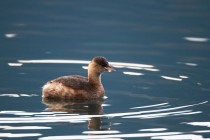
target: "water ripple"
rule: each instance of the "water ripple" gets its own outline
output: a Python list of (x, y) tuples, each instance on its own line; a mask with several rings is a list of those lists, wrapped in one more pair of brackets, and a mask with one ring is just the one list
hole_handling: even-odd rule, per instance
[(184, 37), (185, 40), (195, 42), (206, 42), (210, 40), (208, 38), (196, 37)]
[[(155, 68), (155, 66), (147, 64), (132, 63), (116, 62), (109, 62), (110, 64), (111, 65), (116, 68), (124, 68), (138, 70), (143, 70), (152, 72), (156, 72), (160, 71), (159, 69)], [(17, 59), (18, 63), (8, 63), (9, 66), (16, 66), (16, 64), (21, 64), (22, 67), (22, 64), (27, 63), (47, 63), (62, 64), (60, 63), (65, 64), (89, 64), (90, 61), (84, 60), (56, 60), (50, 59), (52, 60), (18, 60)], [(140, 75), (144, 75), (145, 74), (138, 72), (127, 71), (123, 72), (123, 74), (130, 75), (136, 75), (136, 76)], [(82, 66), (83, 69), (87, 69), (89, 67), (85, 66)]]
[(40, 96), (37, 94), (0, 94), (0, 96), (1, 96), (4, 97), (2, 96), (7, 97), (27, 97)]
[[(140, 76), (145, 75), (144, 71), (153, 72), (159, 72), (160, 70), (153, 65), (145, 64), (134, 63), (116, 62), (108, 62), (114, 67), (120, 69), (129, 69), (127, 70), (123, 70), (122, 73), (129, 76)], [(88, 68), (87, 63), (88, 65), (90, 61), (86, 60), (68, 60), (50, 59), (45, 59), (41, 60), (17, 60), (17, 62), (12, 62), (7, 64), (12, 67), (16, 66), (23, 66), (23, 64), (32, 63), (32, 64), (36, 63), (41, 64), (77, 64), (81, 64), (83, 69), (87, 69)], [(167, 80), (176, 81), (182, 81), (187, 78), (190, 78), (187, 76), (181, 75), (178, 77), (174, 77), (162, 75), (158, 76), (160, 77)], [(177, 62), (177, 64), (183, 64), (189, 66), (198, 66), (198, 64), (193, 63)], [(134, 70), (136, 71), (130, 71), (130, 69)], [(85, 66), (82, 64), (86, 64), (86, 66)]]
[(47, 129), (53, 129), (51, 127), (41, 126), (0, 126), (0, 129), (7, 130), (34, 130)]
[(0, 137), (14, 138), (28, 137), (40, 136), (43, 134), (37, 133), (0, 133)]
[[(97, 115), (85, 115), (73, 114), (69, 114), (65, 112), (35, 112), (15, 111), (0, 111), (0, 114), (13, 114), (19, 116), (24, 116), (22, 117), (10, 117), (12, 118), (6, 117), (1, 117), (0, 119), (0, 123), (4, 124), (19, 123), (37, 123), (56, 122), (63, 122), (78, 123), (82, 123), (88, 120), (93, 117), (115, 117), (130, 118), (149, 119), (153, 118), (166, 117), (182, 115), (190, 115), (195, 114), (202, 113), (202, 111), (184, 110), (180, 110), (181, 109), (187, 108), (207, 103), (209, 101), (207, 101), (196, 104), (193, 104), (189, 105), (174, 107), (161, 109), (157, 109), (140, 111), (132, 112), (116, 113)], [(148, 106), (143, 106), (138, 108), (139, 109), (148, 107), (165, 105), (167, 103), (163, 103), (161, 104), (154, 105)], [(25, 116), (33, 116), (31, 117), (23, 117)], [(137, 109), (135, 106), (134, 109)], [(176, 110), (178, 110), (180, 111), (176, 111)], [(35, 115), (40, 115), (38, 116)]]
[(193, 132), (159, 132), (157, 133), (140, 133), (122, 134), (117, 134), (111, 135), (113, 134), (107, 135), (74, 135), (58, 136), (54, 136), (42, 137), (38, 139), (41, 140), (76, 140), (93, 139), (98, 139), (100, 140), (105, 139), (112, 140), (114, 138), (134, 138), (147, 137), (151, 137), (151, 139), (160, 139), (167, 140), (172, 139), (190, 140), (208, 140), (202, 137), (204, 136), (193, 134), (191, 133)]
[[(128, 112), (117, 113), (103, 114), (93, 115), (89, 114), (85, 115), (86, 114), (79, 114), (64, 112), (60, 111), (63, 110), (55, 111), (47, 112), (49, 111), (39, 112), (30, 112), (13, 110), (9, 111), (0, 111), (0, 115), (9, 114), (15, 116), (7, 117), (0, 117), (0, 124), (15, 124), (15, 126), (5, 125), (1, 125), (0, 129), (5, 130), (32, 130), (53, 129), (53, 127), (45, 126), (30, 125), (24, 126), (18, 126), (18, 124), (24, 124), (57, 123), (63, 122), (68, 123), (84, 123), (88, 122), (89, 127), (94, 124), (101, 120), (97, 118), (108, 118), (110, 119), (114, 117), (119, 117), (123, 119), (137, 118), (140, 119), (150, 119), (162, 117), (165, 117), (189, 115), (200, 113), (203, 113), (200, 111), (194, 111), (192, 107), (204, 104), (209, 101), (201, 102), (200, 103), (181, 106), (158, 109), (159, 108), (171, 104), (167, 103), (163, 103), (144, 106), (133, 107), (129, 109), (136, 110), (140, 111)], [(70, 139), (78, 140), (87, 139), (106, 139), (110, 140), (113, 139), (115, 140), (127, 138), (145, 137), (149, 137), (152, 139), (168, 139), (181, 138), (179, 137), (192, 139), (196, 138), (205, 139), (200, 135), (196, 135), (199, 134), (208, 133), (210, 130), (197, 130), (189, 132), (175, 132), (171, 131), (167, 128), (146, 128), (138, 130), (136, 133), (125, 134), (118, 130), (111, 130), (109, 129), (96, 131), (92, 130), (81, 132), (85, 135), (76, 135), (56, 136), (52, 136), (40, 137), (39, 140), (57, 139), (61, 140)], [(0, 133), (0, 137), (28, 137), (41, 136), (41, 133)], [(205, 126), (209, 127), (210, 122), (184, 122), (180, 125), (188, 124), (187, 125), (201, 126)], [(59, 106), (58, 102), (54, 103), (46, 102), (50, 107), (53, 103), (57, 107), (62, 105), (66, 107), (68, 105), (62, 102)], [(105, 107), (108, 105), (100, 104)], [(190, 107), (192, 109), (186, 109)], [(99, 123), (99, 128), (101, 124), (103, 124)], [(116, 123), (118, 125), (122, 123)], [(83, 106), (86, 104), (82, 104)]]

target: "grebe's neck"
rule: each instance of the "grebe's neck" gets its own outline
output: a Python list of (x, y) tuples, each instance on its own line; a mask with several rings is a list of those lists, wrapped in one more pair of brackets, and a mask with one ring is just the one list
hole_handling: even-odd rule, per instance
[(99, 86), (97, 85), (101, 85), (101, 74), (103, 73), (99, 72), (99, 70), (91, 64), (89, 64), (88, 69), (88, 79), (89, 83)]
[(89, 83), (96, 85), (101, 85), (101, 74), (98, 75), (93, 73), (88, 73), (88, 79)]

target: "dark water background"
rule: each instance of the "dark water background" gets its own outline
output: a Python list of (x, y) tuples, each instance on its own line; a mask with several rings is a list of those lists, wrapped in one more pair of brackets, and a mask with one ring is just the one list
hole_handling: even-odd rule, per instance
[[(162, 0), (131, 0), (107, 0), (103, 1), (91, 0), (41, 0), (33, 1), (19, 0), (15, 1), (9, 0), (1, 0), (0, 5), (0, 90), (0, 139), (39, 139), (112, 139), (116, 140), (125, 139), (210, 139), (210, 102), (210, 29), (210, 0), (178, 0), (174, 1)], [(41, 88), (46, 81), (64, 75), (86, 75), (85, 63), (69, 63), (69, 60), (83, 60), (88, 61), (95, 56), (105, 56), (118, 71), (111, 73), (104, 73), (102, 79), (108, 98), (104, 101), (80, 102), (55, 102), (41, 101)], [(44, 64), (39, 61), (47, 60)], [(62, 63), (55, 63), (58, 59)], [(144, 64), (147, 66), (141, 66), (137, 64)], [(35, 60), (32, 64), (30, 60)]]

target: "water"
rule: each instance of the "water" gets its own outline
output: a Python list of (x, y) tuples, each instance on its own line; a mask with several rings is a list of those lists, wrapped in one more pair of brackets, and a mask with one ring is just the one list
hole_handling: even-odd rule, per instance
[[(16, 1), (0, 1), (1, 12), (0, 16), (1, 20), (0, 27), (0, 67), (1, 71), (0, 76), (0, 139), (38, 139), (43, 140), (50, 139), (108, 139), (112, 140), (131, 139), (161, 139), (165, 140), (172, 139), (190, 140), (205, 139), (210, 139), (209, 103), (210, 99), (210, 55), (210, 38), (209, 34), (210, 16), (210, 2), (206, 0), (196, 1), (184, 1), (180, 0), (172, 1), (139, 1), (135, 0), (131, 1), (126, 0), (116, 1), (98, 1), (94, 0), (86, 1), (79, 0), (75, 1), (64, 0), (60, 1), (26, 1), (22, 0)], [(41, 88), (44, 83), (59, 76), (76, 74), (85, 76), (88, 62), (95, 56), (100, 56), (106, 57), (117, 71), (112, 73), (104, 73), (102, 79), (106, 92), (107, 99), (87, 102), (81, 102), (65, 101), (67, 102), (42, 100), (41, 95)]]

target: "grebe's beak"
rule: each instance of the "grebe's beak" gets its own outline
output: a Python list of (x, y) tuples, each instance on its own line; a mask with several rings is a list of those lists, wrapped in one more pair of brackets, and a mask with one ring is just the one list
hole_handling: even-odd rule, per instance
[(105, 70), (109, 71), (107, 72), (117, 71), (115, 69), (109, 66), (110, 67), (105, 67)]

